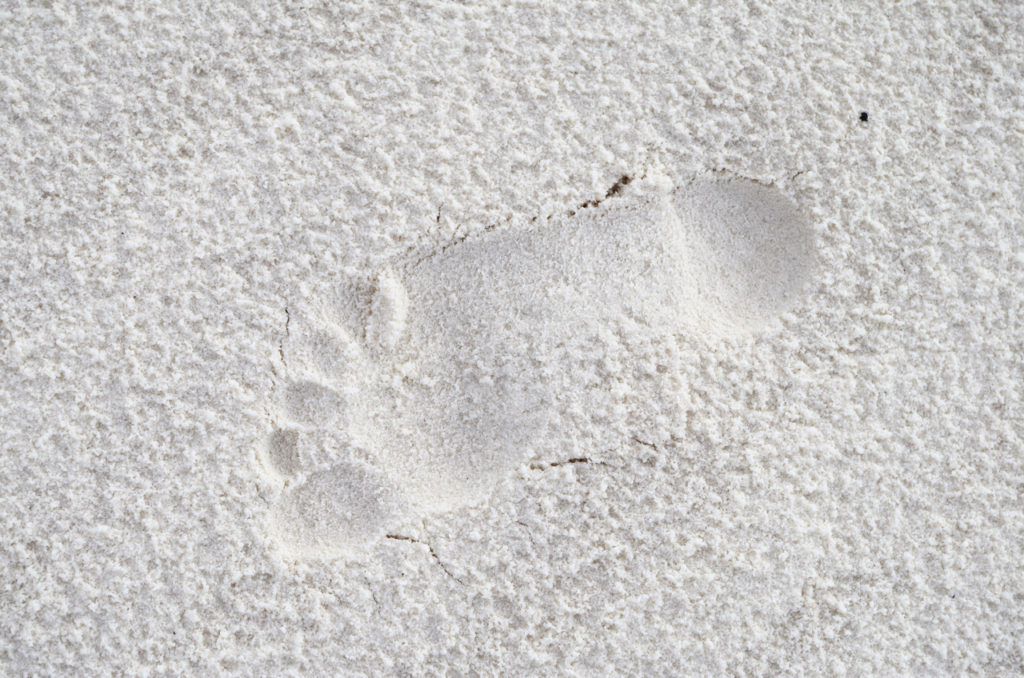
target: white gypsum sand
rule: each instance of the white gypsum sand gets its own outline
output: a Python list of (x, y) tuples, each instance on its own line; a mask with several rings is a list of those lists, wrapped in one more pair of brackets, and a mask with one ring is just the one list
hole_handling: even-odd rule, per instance
[(72, 3), (57, 0), (0, 7), (0, 588), (0, 675), (617, 676), (1020, 676), (1024, 662), (1024, 326), (1024, 128), (1024, 5), (1014, 2), (784, 3), (771, 1), (563, 3)]

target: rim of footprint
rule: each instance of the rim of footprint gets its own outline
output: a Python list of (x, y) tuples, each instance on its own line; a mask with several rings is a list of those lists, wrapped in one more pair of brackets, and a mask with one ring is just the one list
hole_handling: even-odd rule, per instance
[(275, 395), (275, 423), (260, 456), (264, 469), (281, 489), (270, 516), (269, 533), (281, 548), (300, 557), (335, 557), (367, 547), (403, 520), (479, 502), (510, 472), (556, 448), (564, 458), (588, 458), (594, 445), (622, 443), (646, 413), (631, 404), (672, 400), (664, 394), (679, 390), (660, 345), (680, 334), (720, 337), (746, 335), (763, 329), (796, 303), (815, 269), (814, 232), (793, 201), (776, 187), (725, 173), (703, 173), (678, 186), (659, 174), (619, 181), (605, 200), (567, 214), (532, 221), (528, 227), (487, 231), (452, 244), (429, 256), (395, 262), (371, 279), (349, 280), (291, 310), (288, 335), (280, 350), (286, 373)]

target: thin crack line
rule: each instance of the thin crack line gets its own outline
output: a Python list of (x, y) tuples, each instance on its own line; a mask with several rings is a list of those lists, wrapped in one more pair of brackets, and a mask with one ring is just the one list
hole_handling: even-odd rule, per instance
[[(286, 317), (285, 328), (285, 337), (290, 337), (290, 312), (287, 304), (284, 309)], [(283, 349), (284, 342), (284, 338), (279, 339), (279, 353), (282, 363), (287, 367), (284, 348)]]
[(578, 458), (573, 458), (563, 461), (544, 463), (531, 463), (528, 467), (532, 470), (543, 470), (549, 468), (570, 464), (590, 463), (591, 459), (584, 457), (576, 457)]
[(535, 548), (537, 546), (537, 542), (535, 538), (529, 525), (528, 524), (518, 519), (514, 521), (525, 529), (529, 539)]
[[(576, 207), (565, 210), (560, 213), (571, 218), (580, 210), (599, 206), (603, 202), (621, 194), (626, 186), (636, 179), (642, 179), (646, 177), (646, 169), (639, 176), (624, 174), (608, 189), (603, 197), (591, 199), (580, 204)], [(424, 261), (432, 257), (439, 256), (449, 249), (469, 239), (494, 230), (500, 223), (509, 221), (507, 216), (504, 220), (487, 225), (479, 232), (464, 234), (443, 245), (438, 249), (420, 257), (411, 265), (414, 269)], [(443, 203), (439, 207), (434, 221), (439, 224)], [(557, 212), (546, 216), (549, 220), (559, 212)], [(530, 219), (531, 224), (539, 218), (535, 216)]]
[(545, 470), (549, 468), (557, 467), (570, 464), (592, 464), (604, 466), (612, 466), (608, 462), (596, 460), (596, 461), (586, 457), (575, 457), (568, 460), (544, 463), (531, 463), (528, 469), (535, 470)]
[(402, 541), (406, 541), (423, 545), (427, 547), (430, 554), (444, 572), (450, 577), (462, 585), (466, 583), (457, 577), (449, 570), (430, 544), (415, 538), (403, 535), (391, 534), (385, 534), (386, 538)]
[(369, 579), (364, 577), (364, 582), (366, 585), (367, 589), (370, 593), (376, 607), (375, 611), (379, 614), (381, 608), (381, 604), (371, 583)]
[(633, 436), (632, 439), (635, 442), (639, 444), (650, 448), (660, 452), (659, 448), (656, 444), (640, 439), (639, 437)]

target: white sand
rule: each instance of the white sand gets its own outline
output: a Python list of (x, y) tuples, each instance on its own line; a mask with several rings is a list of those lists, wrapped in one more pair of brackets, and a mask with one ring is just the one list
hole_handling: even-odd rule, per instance
[(0, 472), (0, 675), (1021, 675), (1024, 671), (1024, 124), (1024, 6), (1008, 3), (777, 6), (761, 3), (554, 5), (524, 2), (503, 8), (440, 5), (240, 8), (28, 8), (0, 11)]

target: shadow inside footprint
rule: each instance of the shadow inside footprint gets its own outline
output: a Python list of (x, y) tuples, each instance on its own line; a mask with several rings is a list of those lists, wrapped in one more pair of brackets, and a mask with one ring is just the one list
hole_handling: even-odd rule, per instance
[(300, 462), (298, 450), (298, 431), (290, 429), (279, 429), (275, 428), (268, 439), (264, 457), (264, 461), (268, 469), (283, 478), (290, 477), (297, 473), (300, 469)]

